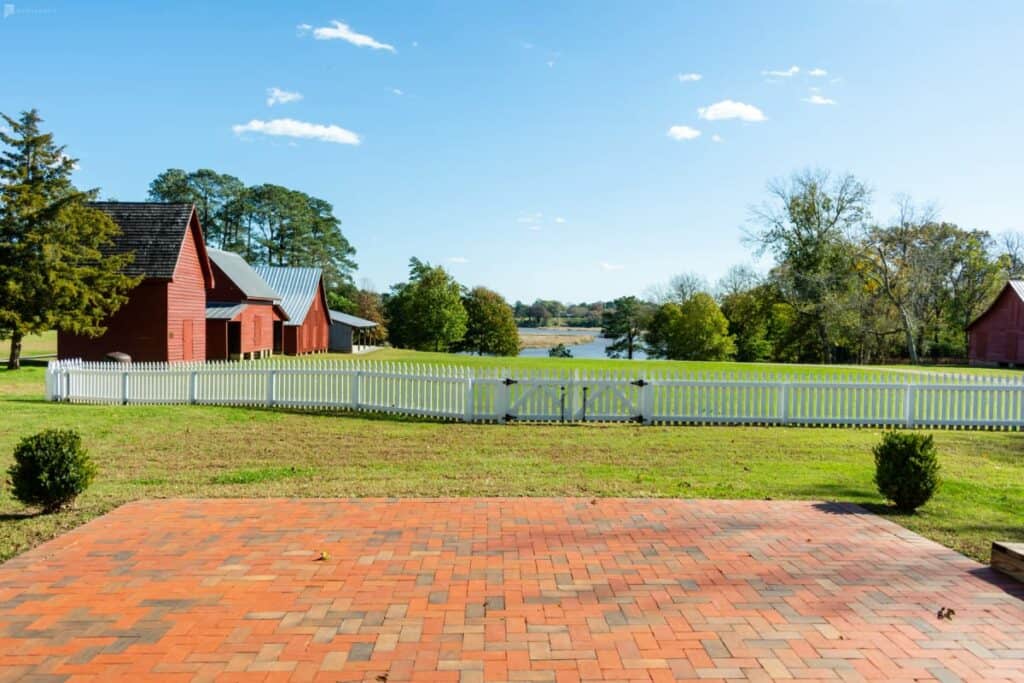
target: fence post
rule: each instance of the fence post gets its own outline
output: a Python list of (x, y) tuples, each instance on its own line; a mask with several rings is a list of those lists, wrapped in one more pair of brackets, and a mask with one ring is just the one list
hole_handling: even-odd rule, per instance
[(788, 395), (787, 388), (788, 384), (785, 380), (779, 383), (780, 391), (779, 395), (780, 407), (780, 421), (782, 425), (788, 425)]
[(652, 382), (646, 379), (646, 374), (642, 379), (644, 383), (640, 386), (640, 394), (641, 416), (643, 424), (651, 424), (653, 421), (653, 403), (654, 394)]
[(350, 376), (350, 400), (353, 410), (359, 410), (360, 406), (360, 399), (359, 392), (361, 377), (361, 371), (357, 370)]
[(189, 404), (197, 404), (197, 370), (191, 370), (189, 378), (188, 395)]
[(473, 377), (469, 376), (466, 380), (464, 414), (464, 422), (474, 422), (474, 407), (473, 403), (474, 395), (474, 384)]
[(275, 398), (276, 370), (272, 369), (267, 372), (266, 400), (266, 404), (269, 408), (274, 406)]
[(909, 383), (905, 385), (904, 396), (904, 407), (903, 405), (905, 427), (910, 428), (914, 427), (913, 409), (914, 385)]
[(122, 371), (122, 385), (121, 389), (122, 397), (122, 405), (127, 405), (128, 401), (128, 395), (129, 373), (126, 371)]
[(498, 384), (498, 395), (497, 399), (498, 415), (497, 414), (498, 422), (503, 424), (508, 422), (509, 409), (511, 404), (510, 399), (512, 381), (510, 376), (510, 372), (506, 370), (499, 373), (505, 375), (506, 379)]

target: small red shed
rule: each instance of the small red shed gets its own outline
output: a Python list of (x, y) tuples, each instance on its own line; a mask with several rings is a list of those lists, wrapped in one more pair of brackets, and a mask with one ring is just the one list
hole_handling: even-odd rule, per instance
[(130, 292), (128, 302), (104, 323), (107, 332), (96, 339), (62, 331), (58, 331), (58, 356), (63, 359), (103, 360), (109, 352), (125, 352), (135, 361), (181, 361), (204, 360), (206, 351), (206, 292), (215, 284), (197, 213), (192, 204), (140, 202), (95, 202), (90, 205), (107, 213), (122, 229), (109, 253), (134, 252), (134, 261), (125, 269), (128, 274), (144, 276), (142, 282)]
[(281, 296), (281, 306), (289, 319), (274, 323), (274, 352), (294, 355), (328, 351), (330, 319), (321, 269), (309, 267), (288, 267), (256, 266), (255, 271), (270, 287)]
[(215, 285), (208, 293), (206, 312), (206, 360), (259, 358), (270, 355), (273, 349), (274, 323), (289, 320), (280, 303), (282, 298), (238, 255), (230, 252), (207, 248), (213, 270)]
[(1006, 284), (989, 308), (968, 326), (968, 357), (971, 365), (1010, 366), (1024, 366), (1024, 281), (1012, 280)]

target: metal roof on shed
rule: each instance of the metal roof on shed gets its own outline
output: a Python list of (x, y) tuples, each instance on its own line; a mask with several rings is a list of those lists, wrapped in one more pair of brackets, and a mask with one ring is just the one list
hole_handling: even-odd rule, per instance
[(225, 302), (208, 302), (206, 308), (206, 312), (205, 316), (207, 320), (231, 320), (244, 310), (247, 305), (243, 303)]
[(282, 298), (274, 289), (270, 287), (258, 273), (238, 254), (208, 247), (207, 251), (210, 259), (242, 292), (246, 298), (255, 299), (278, 300)]
[(309, 267), (278, 267), (261, 265), (254, 268), (256, 272), (281, 298), (281, 306), (290, 320), (284, 324), (291, 326), (302, 325), (315, 298), (318, 294), (322, 273), (321, 268)]
[(331, 322), (344, 324), (354, 328), (365, 328), (376, 327), (378, 323), (365, 319), (337, 311), (329, 310)]

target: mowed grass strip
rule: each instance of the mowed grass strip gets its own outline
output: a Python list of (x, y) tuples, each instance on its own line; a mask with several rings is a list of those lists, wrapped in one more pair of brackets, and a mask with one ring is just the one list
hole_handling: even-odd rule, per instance
[(599, 496), (842, 500), (861, 503), (909, 528), (980, 560), (986, 561), (992, 539), (1024, 540), (1024, 434), (1011, 432), (935, 431), (945, 481), (934, 500), (913, 516), (894, 515), (874, 490), (871, 448), (879, 440), (880, 430), (738, 427), (648, 427), (636, 425), (478, 425), (356, 415), (195, 406), (98, 406), (48, 403), (42, 400), (43, 368), (0, 373), (0, 470), (9, 467), (17, 440), (48, 427), (76, 428), (99, 467), (99, 476), (73, 512), (35, 516), (4, 492), (0, 493), (0, 558), (8, 558), (132, 499), (165, 497), (382, 496)]

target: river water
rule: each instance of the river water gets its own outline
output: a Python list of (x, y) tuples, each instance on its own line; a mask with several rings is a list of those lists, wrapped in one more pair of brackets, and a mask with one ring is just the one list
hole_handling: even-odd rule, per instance
[[(603, 359), (607, 358), (605, 350), (613, 341), (600, 336), (600, 328), (587, 329), (543, 328), (519, 328), (519, 332), (523, 336), (537, 335), (574, 337), (583, 334), (594, 334), (594, 340), (581, 344), (566, 344), (574, 358), (595, 359)], [(524, 357), (548, 357), (548, 348), (525, 348), (520, 351), (519, 356)], [(646, 355), (640, 350), (634, 353), (636, 359), (645, 359)]]

